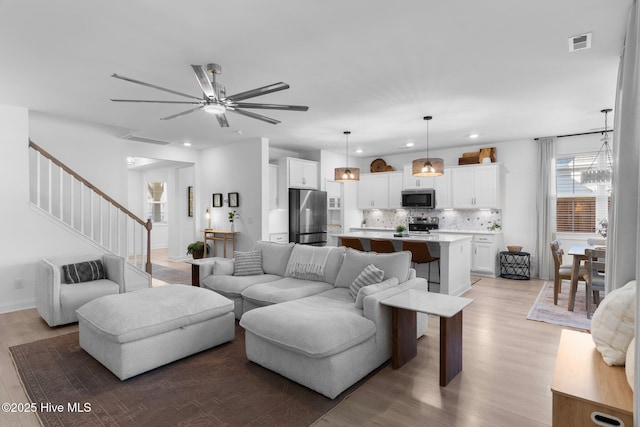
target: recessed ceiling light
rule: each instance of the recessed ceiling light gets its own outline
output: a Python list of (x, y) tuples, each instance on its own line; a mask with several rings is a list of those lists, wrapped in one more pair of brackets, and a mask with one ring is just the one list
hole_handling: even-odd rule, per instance
[(473, 133), (475, 134), (470, 134), (468, 137), (472, 139), (475, 139), (479, 137), (479, 134), (477, 134)]
[(190, 147), (192, 144), (189, 142), (184, 142), (183, 145), (187, 147)]
[(363, 151), (363, 149), (359, 148), (357, 150), (356, 148), (356, 153), (362, 153)]
[(413, 147), (415, 144), (413, 142), (409, 142), (404, 145), (407, 147)]

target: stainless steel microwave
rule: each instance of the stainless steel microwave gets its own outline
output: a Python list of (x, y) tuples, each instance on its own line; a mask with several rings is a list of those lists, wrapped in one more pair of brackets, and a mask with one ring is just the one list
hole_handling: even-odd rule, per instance
[(417, 189), (413, 190), (406, 190), (402, 191), (402, 207), (410, 207), (430, 209), (435, 209), (436, 205), (435, 190), (433, 189)]

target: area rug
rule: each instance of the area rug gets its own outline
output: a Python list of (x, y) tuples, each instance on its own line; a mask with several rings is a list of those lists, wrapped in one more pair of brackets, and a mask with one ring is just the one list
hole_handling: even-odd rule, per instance
[(78, 332), (13, 347), (9, 349), (26, 393), (31, 401), (41, 408), (37, 413), (43, 426), (264, 426), (307, 426), (334, 407), (368, 378), (364, 379), (332, 400), (247, 360), (244, 348), (244, 330), (236, 324), (236, 336), (233, 341), (123, 381), (119, 379), (78, 346)]
[[(569, 286), (567, 282), (563, 284), (562, 292), (558, 294), (558, 305), (553, 305), (553, 282), (547, 281), (543, 286), (536, 300), (530, 310), (526, 319), (546, 322), (584, 330), (589, 330), (591, 321), (587, 318), (586, 311), (585, 284), (579, 281), (573, 313), (568, 310)], [(592, 314), (596, 306), (592, 305)]]
[(184, 271), (163, 266), (156, 264), (152, 264), (152, 278), (171, 284), (191, 284), (191, 272)]

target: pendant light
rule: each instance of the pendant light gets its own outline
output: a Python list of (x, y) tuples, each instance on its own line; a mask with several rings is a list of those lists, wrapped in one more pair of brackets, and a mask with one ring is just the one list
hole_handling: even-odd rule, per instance
[(426, 157), (413, 160), (412, 165), (412, 176), (440, 176), (444, 174), (444, 162), (442, 158), (433, 158), (429, 157), (429, 121), (434, 117), (430, 116), (423, 117), (427, 124), (427, 148)]
[(600, 111), (605, 114), (605, 124), (604, 137), (602, 140), (602, 145), (596, 156), (592, 162), (588, 170), (581, 172), (581, 184), (605, 184), (611, 182), (612, 172), (612, 157), (608, 142), (607, 115), (613, 109), (604, 109)]
[(348, 139), (351, 132), (349, 131), (343, 131), (346, 138), (346, 156), (345, 167), (335, 168), (334, 177), (335, 181), (349, 182), (354, 181), (359, 181), (360, 173), (360, 168), (350, 168), (348, 165)]

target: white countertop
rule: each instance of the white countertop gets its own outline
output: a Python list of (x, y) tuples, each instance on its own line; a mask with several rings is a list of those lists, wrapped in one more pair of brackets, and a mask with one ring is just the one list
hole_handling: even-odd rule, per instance
[(472, 303), (474, 299), (436, 293), (418, 291), (414, 289), (409, 289), (408, 291), (400, 293), (382, 300), (381, 304), (393, 307), (425, 313), (439, 316), (449, 318), (454, 316), (461, 311), (468, 305)]
[(455, 234), (451, 235), (445, 234), (439, 234), (411, 235), (400, 237), (394, 236), (394, 232), (390, 231), (358, 231), (360, 232), (355, 232), (336, 234), (332, 235), (335, 237), (352, 237), (366, 239), (386, 239), (400, 241), (422, 241), (440, 243), (452, 243), (467, 240), (471, 240), (472, 236), (469, 234)]
[[(487, 235), (502, 234), (501, 230), (497, 231), (479, 230), (468, 230), (446, 229), (437, 229), (435, 230), (431, 230), (432, 235), (433, 234), (441, 233), (446, 234), (473, 234), (475, 235), (480, 234)], [(381, 227), (350, 227), (351, 231), (382, 231), (395, 232), (395, 228)]]

